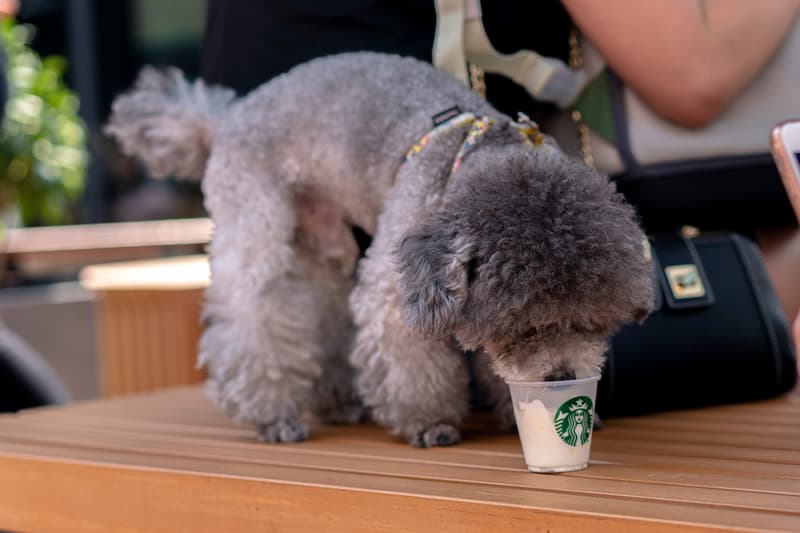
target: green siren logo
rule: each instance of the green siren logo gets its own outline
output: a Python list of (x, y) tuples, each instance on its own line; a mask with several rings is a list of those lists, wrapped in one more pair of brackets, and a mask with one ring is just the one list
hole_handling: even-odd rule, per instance
[(554, 421), (556, 431), (560, 438), (566, 443), (571, 446), (583, 445), (587, 443), (591, 435), (592, 428), (593, 406), (591, 398), (584, 396), (579, 396), (573, 398), (562, 404), (555, 414)]

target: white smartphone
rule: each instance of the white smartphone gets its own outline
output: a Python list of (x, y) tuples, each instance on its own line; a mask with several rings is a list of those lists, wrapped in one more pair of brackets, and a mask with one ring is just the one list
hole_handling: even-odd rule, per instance
[(797, 219), (800, 223), (800, 118), (779, 123), (773, 130), (771, 136), (771, 151)]

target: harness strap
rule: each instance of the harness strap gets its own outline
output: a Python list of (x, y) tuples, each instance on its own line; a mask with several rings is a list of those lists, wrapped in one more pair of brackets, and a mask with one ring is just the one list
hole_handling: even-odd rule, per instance
[[(450, 118), (436, 126), (422, 137), (409, 150), (404, 158), (404, 162), (407, 162), (423, 151), (430, 141), (454, 129), (469, 125), (469, 129), (457, 153), (450, 172), (451, 176), (455, 173), (464, 158), (488, 131), (498, 123), (497, 119), (487, 116), (479, 117), (470, 112), (464, 112)], [(556, 144), (552, 137), (541, 133), (539, 126), (524, 114), (519, 112), (517, 121), (510, 123), (511, 127), (520, 133), (525, 143), (534, 148), (554, 149)]]
[(436, 14), (436, 25), (432, 56), (434, 65), (438, 68), (451, 74), (464, 84), (469, 86), (468, 79), (467, 64), (464, 47), (464, 22), (465, 18), (464, 5), (464, 0), (435, 0)]

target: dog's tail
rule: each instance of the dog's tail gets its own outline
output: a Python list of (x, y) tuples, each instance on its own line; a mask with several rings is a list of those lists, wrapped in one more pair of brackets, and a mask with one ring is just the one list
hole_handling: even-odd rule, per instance
[(235, 97), (234, 90), (206, 86), (203, 81), (188, 82), (178, 69), (172, 68), (162, 71), (146, 66), (140, 73), (132, 90), (118, 97), (113, 103), (111, 117), (104, 131), (118, 140), (124, 153), (142, 158), (152, 177), (161, 178), (170, 176), (199, 181), (203, 176), (210, 149), (213, 129), (219, 118)]

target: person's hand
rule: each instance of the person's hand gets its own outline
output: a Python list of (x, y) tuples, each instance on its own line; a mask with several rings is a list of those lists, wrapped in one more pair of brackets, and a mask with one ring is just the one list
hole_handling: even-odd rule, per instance
[(800, 311), (799, 309), (797, 316), (794, 321), (792, 330), (793, 332), (793, 336), (795, 347), (796, 354), (800, 354)]
[(800, 278), (798, 274), (800, 270), (800, 226), (788, 226), (781, 228), (766, 228), (757, 231), (757, 237), (760, 248), (775, 291), (785, 312), (786, 319), (792, 321), (791, 328), (792, 338), (797, 353), (800, 354)]

